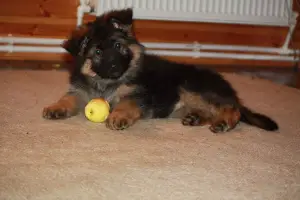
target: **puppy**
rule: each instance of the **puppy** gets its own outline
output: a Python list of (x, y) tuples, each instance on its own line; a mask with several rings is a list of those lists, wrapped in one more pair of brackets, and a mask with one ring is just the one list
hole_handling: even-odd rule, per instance
[[(131, 21), (127, 18), (127, 24), (120, 20), (109, 20), (100, 26), (100, 22), (84, 34), (83, 39), (74, 46), (66, 45), (66, 49), (77, 59), (75, 71), (71, 77), (71, 87), (67, 95), (63, 97), (56, 103), (44, 109), (43, 116), (49, 119), (54, 119), (70, 117), (77, 113), (81, 100), (85, 104), (88, 100), (98, 97), (104, 97), (111, 105), (112, 110), (106, 121), (107, 127), (114, 130), (121, 130), (131, 126), (140, 119), (180, 117), (183, 125), (188, 126), (201, 126), (208, 125), (210, 130), (214, 133), (221, 133), (230, 131), (241, 121), (269, 131), (274, 131), (278, 129), (277, 123), (267, 116), (252, 111), (244, 106), (238, 97), (236, 92), (229, 83), (217, 72), (198, 66), (172, 62), (155, 55), (145, 54), (145, 49), (135, 37), (130, 24), (132, 20), (132, 9), (120, 11), (128, 14), (125, 16), (131, 16)], [(70, 41), (74, 41), (78, 37), (71, 37)], [(84, 40), (88, 41), (84, 46)], [(130, 29), (124, 27), (131, 27)]]
[[(70, 86), (68, 91), (58, 101), (51, 104), (43, 109), (43, 117), (47, 119), (64, 119), (78, 114), (91, 99), (99, 97), (103, 97), (109, 101), (116, 99), (118, 95), (125, 95), (121, 91), (127, 91), (128, 87), (118, 87), (120, 84), (110, 81), (109, 79), (117, 76), (128, 68), (131, 58), (129, 58), (129, 54), (124, 57), (121, 53), (125, 54), (130, 52), (121, 52), (117, 50), (118, 46), (111, 46), (111, 49), (103, 54), (101, 48), (110, 46), (109, 39), (112, 38), (114, 33), (118, 34), (121, 36), (133, 36), (132, 27), (132, 9), (125, 9), (123, 10), (114, 10), (97, 17), (95, 21), (85, 24), (77, 28), (73, 31), (68, 39), (64, 42), (63, 47), (72, 55), (74, 62), (70, 70)], [(100, 79), (99, 76), (95, 76), (97, 72), (107, 79)], [(123, 71), (119, 72), (117, 66), (123, 66)], [(104, 67), (98, 69), (97, 65), (105, 65)], [(103, 60), (102, 57), (109, 58), (109, 60), (105, 59)], [(113, 92), (118, 89), (117, 93)], [(107, 62), (105, 64), (101, 61)]]

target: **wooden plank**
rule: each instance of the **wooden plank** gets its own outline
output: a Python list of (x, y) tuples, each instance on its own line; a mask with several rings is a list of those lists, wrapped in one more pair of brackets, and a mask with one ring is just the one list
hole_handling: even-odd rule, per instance
[(59, 38), (63, 38), (67, 37), (72, 30), (76, 27), (76, 19), (57, 19), (53, 18), (44, 20), (43, 18), (32, 18), (26, 17), (22, 18), (18, 17), (6, 17), (0, 16), (0, 35), (8, 35), (10, 34), (15, 36), (34, 37), (40, 37)]
[(67, 62), (71, 60), (72, 59), (70, 55), (69, 54), (59, 53), (44, 53), (20, 52), (8, 53), (10, 52), (0, 52), (0, 60), (27, 60), (46, 61), (52, 61)]
[[(134, 25), (137, 38), (142, 41), (155, 42), (180, 42), (184, 43), (187, 42), (191, 43), (196, 41), (200, 43), (219, 44), (244, 45), (268, 47), (279, 47), (283, 45), (286, 36), (288, 32), (288, 27), (263, 26), (231, 24), (209, 23), (188, 22), (168, 21), (146, 20), (135, 20)], [(84, 19), (87, 21), (92, 21), (96, 16), (86, 15)]]
[(70, 18), (76, 18), (76, 9), (79, 4), (79, 0), (28, 0), (24, 1), (20, 0), (3, 0), (1, 1), (0, 2), (0, 12), (2, 16), (9, 16), (32, 17), (43, 17), (47, 18), (49, 17)]
[(51, 17), (47, 18), (43, 17), (29, 17), (11, 16), (0, 16), (0, 23), (6, 24), (5, 23), (13, 25), (20, 24), (28, 24), (32, 25), (32, 24), (51, 25), (76, 25), (76, 19), (72, 18), (65, 18)]
[(297, 26), (297, 28), (296, 28), (291, 40), (290, 44), (290, 48), (295, 49), (299, 49), (300, 51), (300, 22)]
[(0, 35), (5, 36), (9, 35), (10, 34), (14, 36), (27, 37), (31, 37), (60, 38), (66, 38), (71, 31), (74, 27), (75, 26), (69, 25), (52, 25), (32, 24), (6, 24), (0, 23), (0, 27), (3, 27), (4, 30), (0, 30)]
[[(144, 42), (173, 42), (192, 43), (196, 41), (200, 43), (218, 44), (239, 45), (261, 46), (272, 47), (280, 47), (283, 43), (288, 30), (287, 28), (277, 27), (267, 27), (257, 26), (239, 25), (219, 24), (197, 23), (171, 22), (146, 20), (137, 20), (134, 24), (136, 34), (138, 39)], [(76, 19), (62, 19), (62, 20), (54, 18), (44, 19), (42, 18), (0, 17), (1, 28), (0, 33), (2, 35), (12, 34), (15, 35), (32, 36), (67, 37), (72, 29), (76, 27)]]

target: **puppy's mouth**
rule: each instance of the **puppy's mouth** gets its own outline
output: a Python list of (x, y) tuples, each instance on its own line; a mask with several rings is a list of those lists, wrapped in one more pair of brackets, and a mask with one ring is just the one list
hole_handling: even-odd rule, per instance
[(92, 69), (92, 61), (90, 59), (86, 59), (81, 69), (82, 74), (87, 75), (85, 76), (95, 77), (97, 75)]

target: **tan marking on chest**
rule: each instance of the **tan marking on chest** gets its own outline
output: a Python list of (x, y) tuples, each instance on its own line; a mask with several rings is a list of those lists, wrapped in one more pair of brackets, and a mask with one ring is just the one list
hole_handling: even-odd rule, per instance
[(136, 88), (136, 85), (130, 85), (130, 86), (123, 84), (124, 85), (120, 85), (116, 90), (114, 94), (114, 103), (118, 103), (121, 99), (127, 96), (133, 92)]

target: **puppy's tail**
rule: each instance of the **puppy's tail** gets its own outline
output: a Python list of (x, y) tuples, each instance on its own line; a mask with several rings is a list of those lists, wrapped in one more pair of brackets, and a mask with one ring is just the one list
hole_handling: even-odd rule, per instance
[(279, 128), (276, 122), (270, 118), (262, 114), (256, 113), (244, 106), (242, 106), (240, 110), (241, 114), (241, 121), (246, 123), (260, 128), (269, 131), (275, 131)]

